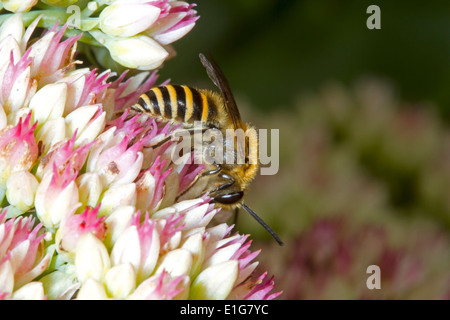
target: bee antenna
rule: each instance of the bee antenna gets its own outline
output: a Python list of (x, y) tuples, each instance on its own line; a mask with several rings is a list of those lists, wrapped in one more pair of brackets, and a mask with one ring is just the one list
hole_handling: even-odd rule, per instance
[(276, 233), (256, 214), (253, 210), (248, 207), (243, 203), (241, 203), (242, 207), (259, 223), (261, 224), (277, 242), (281, 247), (283, 244), (283, 243)]

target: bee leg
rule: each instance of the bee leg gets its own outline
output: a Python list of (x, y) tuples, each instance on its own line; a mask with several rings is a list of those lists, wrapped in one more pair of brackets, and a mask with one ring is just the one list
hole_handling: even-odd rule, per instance
[(172, 135), (171, 135), (169, 136), (168, 136), (162, 140), (153, 145), (149, 146), (144, 146), (144, 148), (151, 148), (155, 149), (163, 145), (168, 142), (172, 139)]
[[(224, 173), (223, 173), (219, 175), (219, 176), (229, 181), (225, 183), (221, 185), (220, 185), (210, 192), (211, 193), (212, 193), (225, 189), (229, 187), (235, 183), (235, 179), (229, 175)], [(213, 175), (219, 173), (222, 169), (222, 168), (219, 164), (215, 163), (216, 169), (215, 169), (202, 173), (202, 177), (205, 176)]]
[(216, 163), (213, 164), (217, 167), (215, 169), (207, 171), (202, 173), (202, 177), (204, 176), (208, 176), (217, 174), (222, 170), (222, 166)]
[(205, 176), (208, 176), (213, 175), (219, 173), (222, 169), (222, 167), (218, 164), (214, 163), (214, 164), (216, 167), (215, 169), (204, 172), (201, 174), (197, 175), (195, 179), (191, 183), (182, 193), (178, 195), (176, 199), (177, 199), (182, 196), (191, 188), (192, 188), (199, 179)]
[(204, 172), (196, 177), (194, 181), (181, 193), (177, 198), (180, 197), (188, 191), (199, 179), (199, 178), (212, 175), (219, 173), (222, 169), (222, 167), (218, 164), (215, 163), (216, 168), (215, 169)]
[(192, 188), (196, 183), (199, 179), (200, 175), (197, 175), (195, 178), (187, 188), (181, 193), (176, 196), (176, 201)]
[[(153, 145), (149, 146), (143, 146), (146, 148), (151, 148), (155, 149), (161, 146), (175, 138), (183, 137), (182, 136), (181, 134), (179, 137), (176, 131), (174, 133), (168, 136), (162, 140)], [(191, 135), (195, 134), (197, 132), (195, 127), (191, 129), (183, 129), (185, 130)], [(201, 133), (203, 133), (208, 129), (203, 129), (202, 128)], [(139, 105), (134, 105), (132, 108), (135, 106), (143, 108)]]
[(231, 176), (227, 174), (223, 173), (219, 176), (223, 178), (229, 181), (219, 186), (215, 191), (217, 191), (225, 189), (231, 186), (235, 183), (235, 179)]

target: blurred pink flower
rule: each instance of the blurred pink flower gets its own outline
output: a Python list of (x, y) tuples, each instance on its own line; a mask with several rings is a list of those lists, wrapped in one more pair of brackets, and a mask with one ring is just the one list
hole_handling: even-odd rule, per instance
[[(372, 224), (363, 225), (349, 221), (345, 217), (340, 217), (321, 219), (300, 235), (292, 245), (294, 255), (288, 259), (288, 267), (284, 276), (278, 283), (284, 287), (284, 299), (400, 299), (404, 298), (413, 299), (420, 299), (424, 293), (427, 299), (444, 299), (450, 291), (450, 278), (440, 269), (450, 262), (447, 260), (437, 261), (443, 257), (439, 252), (445, 253), (445, 237), (440, 237), (424, 229), (419, 239), (410, 237), (408, 243), (397, 245), (393, 244), (385, 227)], [(366, 272), (369, 265), (377, 265), (381, 271), (381, 290), (369, 290), (366, 285), (366, 280), (371, 275)], [(437, 268), (426, 268), (425, 262), (435, 264)], [(420, 287), (429, 288), (421, 291)]]

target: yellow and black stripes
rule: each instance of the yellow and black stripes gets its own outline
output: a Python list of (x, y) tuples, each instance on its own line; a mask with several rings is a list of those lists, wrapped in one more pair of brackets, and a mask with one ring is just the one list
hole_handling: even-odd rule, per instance
[(166, 86), (155, 87), (151, 89), (145, 94), (141, 95), (136, 108), (155, 116), (170, 120), (191, 124), (195, 121), (200, 121), (204, 123), (216, 123), (218, 116), (218, 107), (216, 101), (209, 95), (207, 91), (199, 90), (183, 85), (164, 85)]

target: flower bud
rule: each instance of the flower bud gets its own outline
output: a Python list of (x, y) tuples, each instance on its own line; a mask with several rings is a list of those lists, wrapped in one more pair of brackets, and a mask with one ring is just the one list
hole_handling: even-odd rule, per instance
[[(58, 29), (56, 24), (53, 28), (48, 31), (35, 42), (31, 45), (29, 53), (30, 58), (32, 58), (31, 71), (32, 78), (39, 79), (39, 85), (43, 86), (46, 84), (59, 84), (54, 82), (63, 77), (67, 68), (73, 66), (73, 55), (70, 55), (70, 51), (74, 44), (81, 36), (81, 34), (69, 37), (69, 38), (62, 42), (60, 41), (64, 34), (68, 26), (68, 23)], [(32, 27), (31, 33), (39, 21), (35, 20), (27, 30), (28, 38), (29, 36), (29, 29)]]
[(48, 300), (68, 300), (72, 299), (74, 295), (80, 288), (80, 284), (76, 278), (75, 270), (75, 266), (72, 264), (65, 264), (59, 267), (59, 269), (49, 273), (39, 280), (43, 283), (45, 294), (46, 292)]
[(14, 300), (44, 300), (45, 298), (44, 290), (43, 285), (41, 282), (31, 282), (26, 284), (14, 292), (14, 293), (12, 297)]
[(2, 0), (2, 4), (5, 9), (12, 12), (26, 12), (30, 10), (33, 6), (37, 4), (38, 0)]
[(90, 233), (85, 233), (79, 240), (76, 247), (75, 260), (76, 273), (80, 282), (84, 282), (90, 278), (100, 281), (102, 281), (111, 264), (107, 250), (101, 241), (97, 237)]
[(130, 263), (122, 263), (111, 268), (106, 274), (105, 279), (106, 289), (109, 295), (115, 298), (123, 299), (128, 297), (136, 288), (136, 275), (135, 271), (133, 267)]
[(177, 249), (169, 252), (161, 258), (160, 263), (157, 269), (156, 274), (160, 273), (164, 270), (169, 273), (173, 277), (184, 275), (189, 275), (191, 270), (192, 262), (192, 256), (190, 251), (185, 249)]
[(7, 260), (1, 263), (0, 264), (0, 292), (9, 293), (9, 294), (13, 292), (14, 286), (14, 274), (13, 269), (9, 260)]
[[(9, 81), (12, 79), (5, 79), (4, 76), (8, 67), (12, 67), (13, 64), (11, 60), (15, 61), (19, 61), (22, 57), (22, 53), (19, 44), (16, 40), (12, 35), (7, 35), (4, 39), (0, 40), (0, 82)], [(3, 82), (0, 86), (3, 87)]]
[(162, 45), (167, 45), (181, 38), (189, 32), (194, 27), (196, 20), (200, 17), (196, 16), (197, 12), (193, 8), (196, 4), (189, 4), (183, 1), (168, 2), (169, 8), (168, 12), (149, 28), (145, 33), (146, 34), (152, 37)]
[[(189, 290), (189, 278), (186, 276), (173, 277), (169, 274), (164, 271), (159, 274), (157, 274), (147, 279), (139, 285), (137, 289), (127, 298), (133, 300), (140, 300), (144, 299), (151, 300), (170, 300), (175, 298), (179, 298), (186, 297)], [(178, 288), (180, 283), (181, 284), (181, 288)]]
[(9, 35), (10, 35), (19, 43), (21, 42), (24, 34), (25, 30), (22, 18), (22, 14), (14, 14), (4, 21), (0, 27), (0, 41), (4, 39)]
[(106, 120), (106, 113), (102, 109), (101, 105), (90, 105), (86, 106), (80, 107), (73, 111), (65, 117), (67, 134), (71, 136), (76, 133), (76, 140), (75, 145), (79, 145), (83, 142), (92, 142), (103, 130), (105, 126)]
[(71, 166), (71, 170), (77, 173), (80, 171), (83, 166), (90, 148), (91, 144), (85, 144), (75, 148), (75, 135), (70, 139), (66, 139), (58, 143), (46, 154), (41, 157), (40, 163), (36, 171), (36, 176), (41, 178), (47, 173), (52, 172), (53, 167), (56, 167), (59, 172), (64, 171), (69, 164)]
[(127, 38), (119, 38), (108, 36), (98, 31), (91, 31), (90, 33), (109, 50), (111, 56), (115, 61), (128, 68), (132, 68), (140, 70), (153, 70), (160, 66), (167, 57), (170, 54), (154, 40), (149, 37), (143, 35), (139, 35)]
[(66, 105), (64, 115), (65, 116), (80, 106), (93, 104), (95, 100), (97, 91), (89, 85), (93, 84), (92, 77), (96, 74), (86, 68), (82, 69), (76, 69), (65, 75), (65, 77), (57, 81), (57, 83), (67, 83), (67, 94)]
[(135, 212), (135, 206), (119, 206), (113, 210), (107, 217), (105, 221), (107, 226), (106, 231), (107, 229), (106, 237), (104, 242), (108, 248), (112, 248), (113, 246), (124, 231), (124, 230), (130, 226), (132, 217)]
[(6, 215), (6, 209), (0, 213), (0, 262), (0, 284), (0, 290), (11, 293), (12, 292), (7, 290), (11, 284), (9, 281), (9, 273), (13, 273), (13, 287), (18, 288), (34, 279), (38, 276), (47, 268), (50, 258), (49, 254), (44, 255), (42, 243), (45, 234), (38, 235), (43, 223), (41, 223), (35, 226), (35, 219), (30, 217), (22, 218), (15, 218), (9, 219), (4, 222)]
[(140, 282), (148, 277), (153, 271), (157, 262), (160, 252), (160, 241), (158, 233), (155, 227), (155, 222), (149, 219), (148, 215), (146, 215), (141, 225), (139, 222), (139, 216), (137, 215), (132, 225), (126, 229), (116, 242), (111, 253), (111, 259), (114, 265), (121, 263), (127, 262), (131, 263), (136, 271), (137, 280)]
[(9, 95), (3, 97), (5, 100), (5, 105), (11, 113), (16, 112), (20, 109), (27, 106), (28, 101), (34, 94), (37, 88), (37, 81), (30, 79), (30, 66), (20, 68), (14, 76), (14, 82), (11, 88), (10, 87)]
[(222, 300), (227, 298), (233, 287), (238, 275), (238, 262), (235, 260), (230, 260), (212, 266), (207, 268), (200, 273), (194, 281), (191, 287), (190, 295), (190, 299), (197, 300)]
[(187, 250), (191, 253), (192, 259), (191, 277), (195, 277), (201, 266), (203, 262), (204, 258), (205, 250), (204, 241), (201, 233), (196, 233), (187, 238), (181, 247), (182, 248)]
[(142, 3), (125, 3), (123, 4), (113, 4), (105, 8), (101, 13), (99, 17), (101, 30), (106, 33), (113, 36), (130, 37), (142, 32), (150, 27), (159, 17), (161, 10), (153, 5)]
[(48, 120), (55, 119), (59, 118), (63, 116), (67, 93), (67, 85), (64, 83), (53, 83), (45, 86), (36, 92), (36, 93), (31, 100), (29, 107), (32, 111), (33, 121), (38, 121), (38, 128), (40, 129), (44, 123)]
[(9, 203), (24, 213), (34, 206), (34, 200), (39, 183), (34, 175), (27, 171), (17, 171), (19, 172), (12, 173), (9, 177), (6, 184), (6, 196)]
[(34, 137), (35, 125), (30, 128), (29, 126), (30, 122), (30, 116), (28, 115), (24, 120), (20, 119), (18, 124), (14, 127), (7, 127), (0, 131), (0, 186), (5, 186), (8, 179), (11, 173), (24, 170), (29, 171), (37, 158), (38, 150), (36, 142)]
[(49, 151), (52, 146), (61, 141), (65, 139), (66, 133), (65, 121), (63, 117), (57, 117), (59, 118), (49, 120), (44, 123), (39, 130), (36, 135), (36, 141), (41, 142), (43, 146), (43, 152), (45, 155)]
[(83, 284), (80, 289), (77, 295), (77, 300), (104, 300), (108, 299), (108, 297), (104, 288), (103, 284), (97, 280), (92, 278), (88, 278)]
[(182, 201), (174, 204), (173, 206), (165, 208), (157, 212), (152, 216), (155, 218), (167, 218), (175, 212), (179, 215), (181, 214), (184, 215), (183, 224), (184, 222), (184, 230), (195, 229), (195, 228), (204, 227), (208, 224), (219, 210), (220, 209), (214, 209), (214, 205), (210, 204), (208, 198), (204, 197), (202, 198)]
[(62, 173), (59, 173), (55, 166), (54, 166), (53, 172), (45, 174), (37, 189), (35, 200), (35, 204), (36, 212), (41, 221), (43, 221), (46, 227), (52, 228), (58, 226), (62, 220), (64, 218), (72, 214), (79, 205), (78, 198), (78, 190), (75, 182), (76, 172), (72, 172), (70, 164)]
[(57, 245), (57, 249), (58, 253), (69, 261), (73, 261), (75, 253), (76, 246), (81, 236), (87, 233), (91, 233), (101, 240), (103, 240), (106, 234), (106, 225), (104, 221), (104, 217), (97, 218), (98, 211), (98, 207), (94, 209), (88, 207), (80, 214), (75, 214), (64, 220), (56, 233), (55, 242)]
[(166, 161), (159, 162), (159, 156), (154, 162), (154, 163), (149, 169), (144, 171), (141, 175), (136, 183), (137, 191), (137, 208), (143, 212), (147, 211), (151, 213), (156, 211), (159, 207), (161, 203), (162, 199), (164, 195), (164, 184), (165, 180), (172, 170), (171, 168), (163, 172), (163, 168), (166, 163)]
[(76, 179), (76, 183), (78, 187), (79, 193), (79, 201), (83, 204), (87, 206), (96, 207), (99, 202), (100, 197), (103, 191), (103, 187), (99, 175), (95, 172), (88, 172), (81, 175)]
[(103, 196), (101, 200), (101, 206), (100, 211), (101, 215), (106, 215), (110, 213), (114, 209), (120, 206), (125, 206), (130, 205), (134, 206), (136, 201), (136, 189), (134, 183), (130, 183), (128, 184), (118, 185), (114, 185), (104, 192)]
[(138, 175), (141, 169), (143, 160), (143, 154), (139, 151), (142, 147), (142, 142), (138, 142), (129, 147), (130, 138), (128, 137), (118, 140), (117, 135), (108, 141), (98, 141), (94, 146), (87, 163), (88, 170), (92, 172), (98, 172), (102, 183), (106, 187), (113, 185), (132, 183)]

